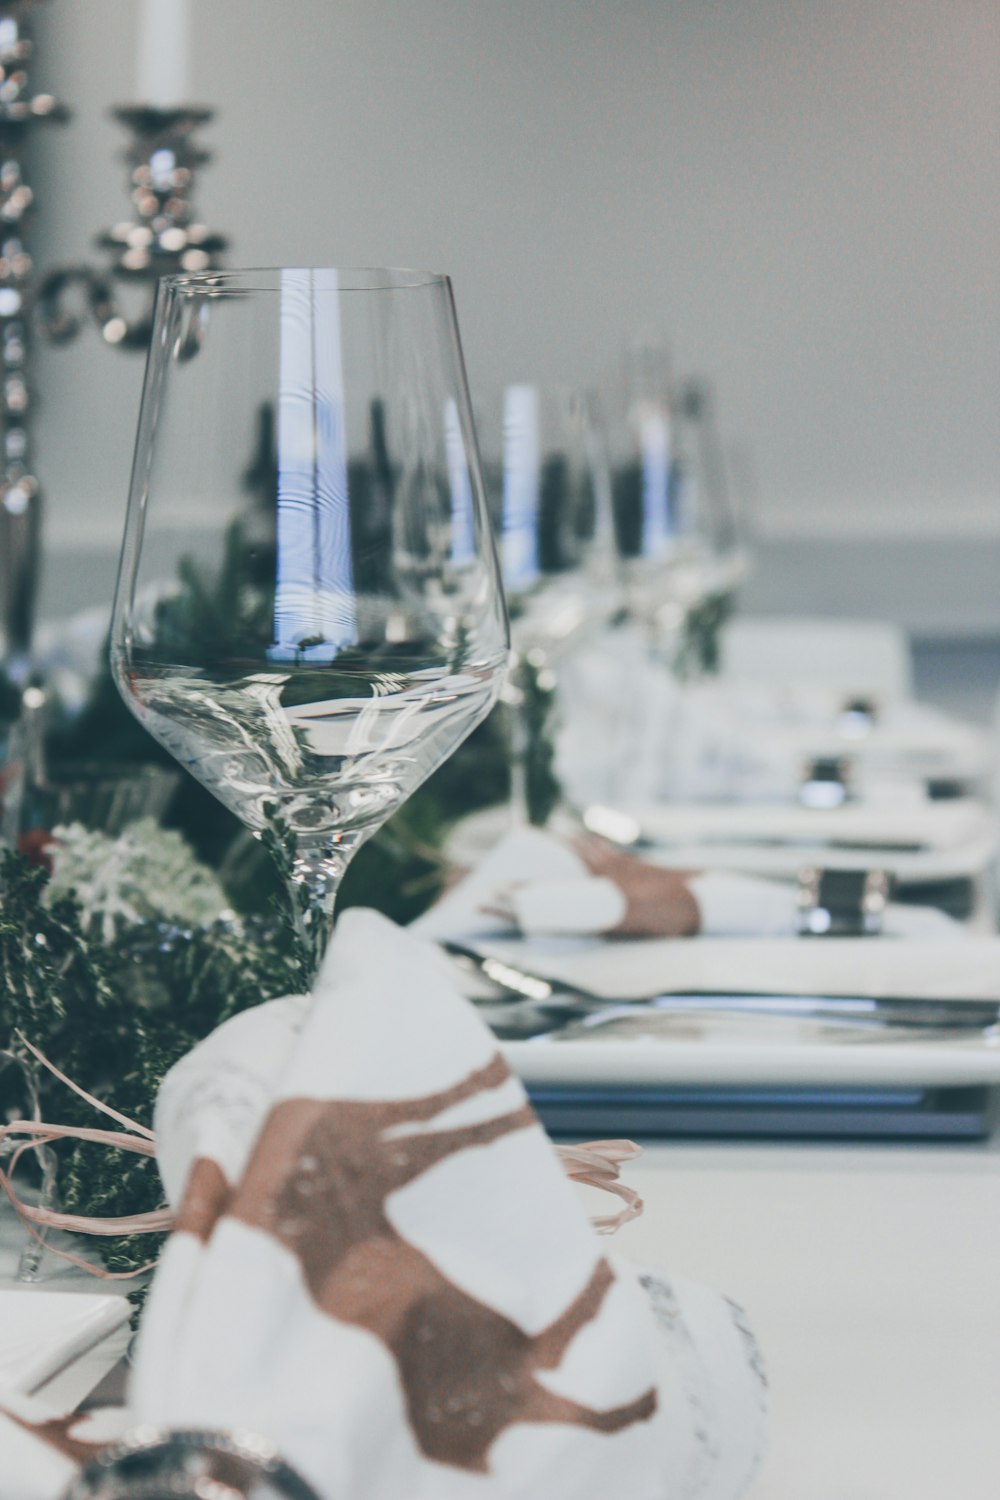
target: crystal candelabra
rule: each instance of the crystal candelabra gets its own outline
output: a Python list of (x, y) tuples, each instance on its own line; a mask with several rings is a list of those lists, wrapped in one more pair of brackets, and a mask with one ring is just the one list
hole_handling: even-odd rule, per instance
[[(0, 656), (5, 683), (0, 708), (0, 760), (14, 753), (30, 764), (41, 743), (46, 691), (34, 684), (31, 647), (41, 552), (42, 494), (34, 472), (31, 437), (34, 391), (31, 375), (32, 333), (36, 325), (53, 343), (69, 342), (92, 316), (108, 345), (139, 350), (148, 344), (157, 279), (169, 273), (211, 269), (224, 249), (226, 241), (197, 221), (191, 204), (195, 173), (209, 156), (194, 140), (195, 131), (213, 117), (210, 110), (191, 106), (161, 107), (139, 102), (112, 111), (129, 135), (126, 149), (132, 217), (101, 234), (96, 244), (111, 259), (103, 269), (84, 264), (54, 267), (39, 279), (24, 231), (35, 196), (23, 170), (25, 149), (37, 121), (68, 119), (68, 111), (49, 94), (33, 92), (29, 73), (35, 56), (29, 21), (37, 0), (0, 0)], [(32, 1281), (39, 1271), (41, 1247), (33, 1241), (22, 1251), (18, 1279)], [(55, 1191), (50, 1159), (43, 1160), (42, 1205), (51, 1206)], [(3, 742), (17, 715), (6, 690), (12, 685), (22, 702), (16, 730)]]
[(36, 322), (45, 336), (56, 344), (71, 341), (92, 318), (107, 344), (135, 351), (148, 345), (157, 279), (172, 272), (208, 270), (217, 264), (227, 242), (196, 219), (192, 204), (195, 175), (210, 156), (195, 140), (197, 130), (213, 118), (211, 109), (182, 105), (168, 108), (139, 103), (118, 107), (112, 113), (129, 134), (124, 154), (128, 166), (131, 216), (98, 236), (97, 245), (109, 260), (103, 268), (82, 263), (52, 268), (39, 279), (26, 237), (27, 221), (35, 196), (25, 177), (23, 157), (32, 126), (43, 120), (66, 120), (70, 113), (48, 93), (34, 93), (29, 75), (35, 55), (29, 19), (38, 0), (0, 0), (0, 635), (5, 673), (14, 683), (26, 682), (31, 670), (31, 643), (40, 559), (42, 495), (34, 470), (31, 437), (34, 392), (31, 377), (32, 331)]
[(30, 426), (33, 396), (30, 374), (32, 317), (35, 300), (35, 266), (24, 235), (35, 194), (25, 178), (23, 156), (31, 128), (39, 121), (65, 120), (69, 112), (48, 93), (33, 93), (30, 72), (34, 49), (26, 21), (34, 0), (0, 4), (0, 626), (3, 632), (8, 676), (17, 681), (27, 678), (40, 547), (41, 491), (33, 469)]
[[(79, 333), (86, 318), (69, 305), (74, 291), (82, 292), (85, 306), (108, 344), (127, 349), (147, 349), (150, 335), (156, 284), (161, 275), (201, 271), (217, 266), (227, 240), (195, 219), (191, 196), (197, 169), (211, 158), (194, 140), (195, 131), (214, 117), (211, 109), (187, 106), (164, 108), (138, 104), (118, 107), (111, 112), (130, 134), (126, 150), (133, 217), (115, 225), (97, 237), (97, 246), (110, 255), (110, 265), (104, 270), (82, 263), (53, 268), (43, 279), (39, 294), (39, 312), (46, 335), (56, 343), (67, 343)], [(137, 310), (129, 317), (121, 297), (131, 289), (139, 293)]]

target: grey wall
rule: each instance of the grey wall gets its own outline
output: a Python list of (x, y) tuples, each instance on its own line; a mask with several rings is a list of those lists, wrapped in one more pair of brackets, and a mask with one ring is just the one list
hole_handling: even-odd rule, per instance
[[(870, 588), (844, 587), (845, 607), (932, 619), (938, 629), (982, 630), (1000, 619), (992, 569), (965, 577), (962, 559), (996, 555), (1000, 532), (1000, 275), (1000, 69), (1000, 12), (990, 0), (493, 0), (199, 0), (194, 91), (220, 113), (204, 137), (216, 154), (197, 195), (202, 217), (233, 237), (232, 263), (423, 264), (453, 273), (471, 377), (489, 389), (515, 377), (613, 382), (626, 339), (666, 331), (679, 369), (712, 375), (726, 432), (753, 456), (767, 568), (759, 593), (778, 606), (805, 587), (795, 547), (804, 544), (838, 608), (837, 555), (823, 538), (876, 539), (872, 559), (903, 535), (925, 561), (875, 569)], [(40, 9), (38, 79), (74, 107), (73, 123), (36, 141), (34, 171), (40, 194), (35, 243), (45, 264), (86, 254), (94, 232), (127, 215), (119, 132), (106, 110), (133, 95), (137, 5), (131, 0), (52, 0)], [(39, 463), (48, 492), (50, 553), (113, 549), (122, 517), (142, 361), (102, 348), (92, 335), (72, 350), (41, 353)], [(941, 538), (952, 537), (946, 566), (935, 566)]]

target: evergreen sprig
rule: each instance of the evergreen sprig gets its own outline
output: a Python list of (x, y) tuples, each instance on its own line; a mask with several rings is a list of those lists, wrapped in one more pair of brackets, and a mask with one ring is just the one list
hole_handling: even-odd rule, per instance
[[(223, 922), (188, 931), (162, 924), (143, 924), (109, 944), (84, 929), (79, 904), (70, 896), (46, 905), (47, 872), (30, 867), (19, 855), (7, 853), (0, 866), (3, 895), (0, 910), (0, 1046), (18, 1056), (35, 1077), (44, 1117), (62, 1124), (94, 1126), (94, 1110), (27, 1053), (18, 1036), (23, 1035), (70, 1078), (97, 1098), (148, 1127), (158, 1087), (167, 1070), (224, 1019), (265, 999), (302, 990), (302, 974), (296, 947), (278, 930), (259, 942), (241, 926)], [(60, 1199), (67, 1212), (95, 1216), (127, 1215), (161, 1206), (162, 1191), (154, 1159), (79, 1143), (62, 1146), (58, 1175)], [(110, 1269), (133, 1269), (156, 1253), (149, 1236), (97, 1241), (98, 1249)]]

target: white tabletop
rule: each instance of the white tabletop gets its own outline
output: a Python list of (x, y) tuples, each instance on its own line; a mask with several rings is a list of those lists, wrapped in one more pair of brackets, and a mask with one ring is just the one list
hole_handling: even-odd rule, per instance
[[(653, 1145), (625, 1171), (646, 1198), (645, 1215), (610, 1242), (616, 1250), (716, 1286), (745, 1306), (763, 1346), (772, 1391), (771, 1448), (750, 1500), (997, 1500), (1000, 1484), (997, 1414), (1000, 1406), (1000, 1142), (985, 1146)], [(38, 1393), (55, 1409), (69, 1409), (110, 1368), (125, 1347), (124, 1329)], [(46, 1259), (41, 1285), (93, 1290), (95, 1283)], [(14, 1240), (11, 1214), (0, 1212), (0, 1277), (12, 1275)]]
[(647, 1198), (645, 1216), (619, 1233), (615, 1246), (636, 1259), (658, 1263), (716, 1286), (744, 1305), (760, 1338), (769, 1374), (772, 1399), (770, 1454), (752, 1492), (752, 1500), (996, 1500), (1000, 1492), (1000, 1274), (1000, 1144), (986, 1146), (655, 1145), (626, 1173)]

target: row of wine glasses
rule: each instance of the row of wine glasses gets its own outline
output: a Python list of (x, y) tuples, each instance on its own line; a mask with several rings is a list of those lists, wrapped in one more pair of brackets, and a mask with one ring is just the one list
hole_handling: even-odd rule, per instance
[(732, 502), (727, 467), (715, 426), (711, 388), (702, 382), (671, 383), (661, 348), (630, 351), (618, 402), (610, 403), (593, 392), (520, 384), (476, 404), (489, 508), (499, 537), (502, 571), (517, 637), (533, 637), (541, 624), (560, 617), (554, 603), (585, 587), (590, 617), (610, 584), (653, 633), (715, 591), (734, 587), (745, 565), (744, 542)]
[[(662, 344), (629, 350), (618, 403), (602, 401), (595, 393), (520, 384), (476, 404), (488, 500), (498, 536), (515, 649), (505, 695), (512, 768), (512, 813), (515, 821), (538, 821), (559, 791), (545, 768), (557, 741), (560, 774), (587, 762), (586, 784), (611, 787), (635, 756), (635, 746), (672, 738), (669, 726), (653, 732), (646, 721), (667, 700), (674, 719), (682, 712), (682, 692), (660, 678), (695, 676), (712, 650), (744, 565), (725, 463), (715, 427), (710, 388), (697, 382), (673, 382)], [(564, 781), (563, 792), (578, 803), (580, 788)]]

